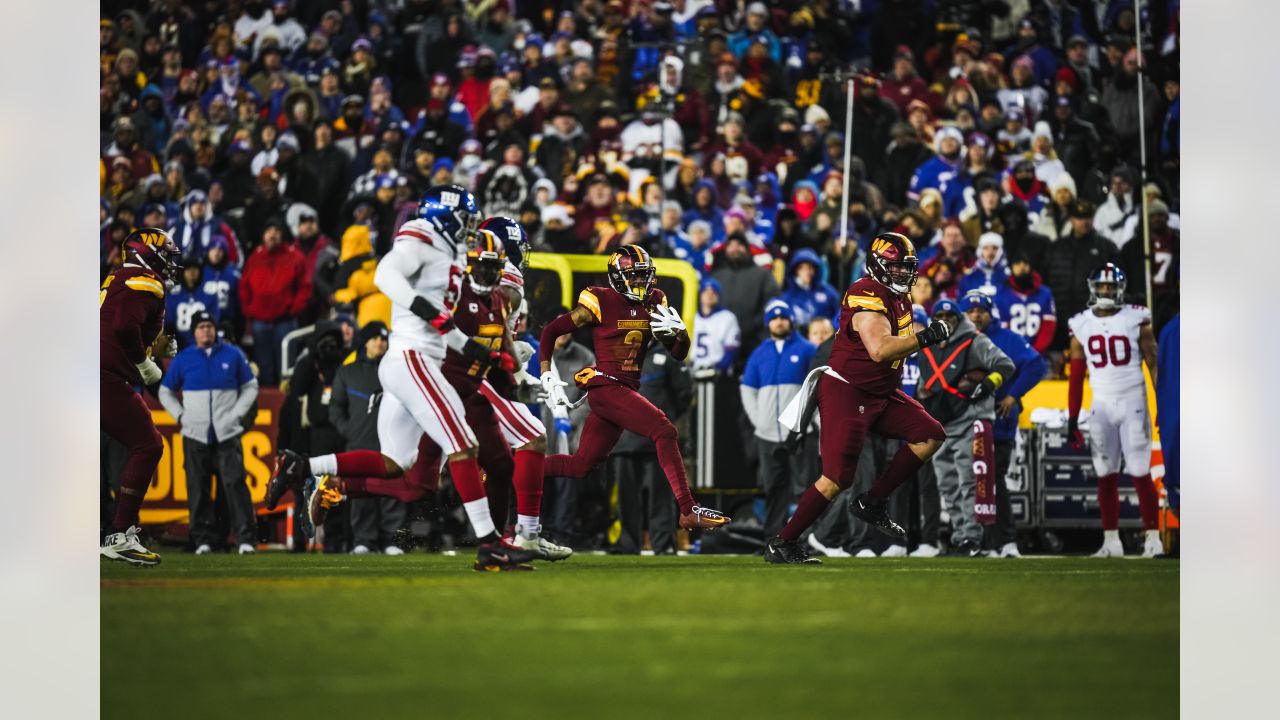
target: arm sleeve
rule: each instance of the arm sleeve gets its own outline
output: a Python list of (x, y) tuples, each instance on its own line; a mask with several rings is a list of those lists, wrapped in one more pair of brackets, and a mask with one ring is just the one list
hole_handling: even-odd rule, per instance
[(179, 399), (173, 389), (168, 386), (168, 381), (172, 373), (166, 373), (164, 380), (159, 389), (158, 397), (162, 406), (174, 419), (179, 421), (183, 413), (183, 407)]
[(538, 355), (539, 363), (550, 362), (553, 354), (556, 339), (563, 335), (571, 333), (575, 328), (571, 315), (567, 313), (560, 316), (545, 326), (540, 337)]
[(1083, 357), (1071, 357), (1070, 364), (1068, 402), (1069, 417), (1073, 419), (1078, 418), (1082, 403), (1083, 389), (1085, 370), (1085, 363)]
[(1033, 345), (1035, 350), (1040, 353), (1046, 352), (1053, 340), (1056, 333), (1057, 321), (1055, 317), (1051, 316), (1045, 316), (1042, 320), (1040, 328), (1034, 340)]
[(409, 241), (395, 243), (390, 252), (380, 260), (375, 272), (374, 281), (380, 291), (394, 303), (406, 308), (411, 305), (416, 295), (408, 279), (420, 269), (424, 263), (420, 253), (416, 252)]
[(1038, 353), (1033, 353), (1017, 371), (1014, 378), (1006, 385), (1006, 393), (1019, 400), (1042, 379), (1047, 371), (1047, 361)]

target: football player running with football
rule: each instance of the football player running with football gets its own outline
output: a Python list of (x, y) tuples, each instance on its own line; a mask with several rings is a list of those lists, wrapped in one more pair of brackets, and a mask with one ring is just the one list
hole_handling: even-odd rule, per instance
[(378, 414), (378, 433), (381, 451), (359, 450), (307, 458), (285, 449), (277, 457), (276, 473), (268, 485), (267, 505), (272, 508), (287, 489), (303, 488), (308, 506), (322, 509), (346, 496), (395, 493), (404, 473), (417, 461), (420, 440), (424, 433), (447, 454), (452, 479), (480, 544), (474, 569), (494, 571), (521, 569), (538, 554), (504, 542), (496, 531), (481, 477), (476, 436), (466, 422), (463, 401), (440, 369), (449, 349), (481, 367), (508, 373), (514, 371), (514, 359), (502, 349), (472, 338), (457, 327), (451, 312), (460, 294), (468, 249), (476, 234), (479, 210), (473, 194), (458, 185), (430, 187), (421, 200), (417, 218), (405, 223), (398, 231), (391, 251), (379, 261), (374, 280), (379, 289), (392, 301), (392, 331), (388, 350), (380, 362), (378, 374), (385, 393)]
[(544, 476), (583, 478), (605, 460), (625, 429), (652, 440), (655, 445), (659, 460), (677, 502), (681, 529), (716, 529), (729, 523), (731, 519), (715, 510), (696, 505), (688, 487), (684, 462), (679, 447), (678, 432), (665, 414), (639, 393), (641, 364), (652, 339), (658, 339), (678, 361), (686, 359), (691, 341), (678, 311), (669, 307), (664, 293), (655, 286), (655, 267), (648, 253), (641, 247), (630, 245), (619, 248), (608, 260), (608, 287), (594, 286), (583, 290), (574, 309), (550, 322), (541, 333), (539, 352), (541, 381), (551, 406), (568, 405), (563, 383), (551, 369), (551, 359), (556, 340), (580, 327), (591, 326), (597, 365), (580, 370), (574, 380), (585, 390), (591, 413), (585, 422), (578, 451), (572, 455), (558, 454), (546, 458)]
[(116, 500), (115, 514), (100, 550), (101, 557), (141, 566), (157, 565), (161, 558), (139, 542), (138, 514), (149, 483), (163, 452), (163, 444), (147, 406), (134, 387), (156, 385), (163, 375), (152, 355), (170, 358), (177, 354), (176, 340), (162, 334), (165, 310), (166, 284), (176, 282), (180, 252), (169, 234), (158, 228), (144, 228), (132, 231), (122, 243), (123, 266), (113, 272), (103, 281), (100, 292), (100, 423), (102, 430), (126, 447), (128, 454)]
[(1143, 557), (1153, 557), (1164, 552), (1158, 529), (1158, 495), (1149, 472), (1152, 445), (1150, 417), (1142, 362), (1146, 363), (1154, 385), (1157, 378), (1157, 342), (1153, 333), (1150, 310), (1144, 306), (1122, 304), (1127, 280), (1124, 271), (1108, 262), (1089, 276), (1090, 306), (1069, 319), (1070, 341), (1069, 409), (1068, 440), (1073, 449), (1083, 450), (1086, 441), (1078, 426), (1086, 366), (1093, 397), (1088, 426), (1093, 466), (1098, 477), (1098, 499), (1105, 541), (1094, 557), (1122, 557), (1125, 553), (1119, 537), (1119, 482), (1122, 466), (1136, 488), (1145, 536)]
[(827, 371), (819, 378), (816, 391), (820, 424), (821, 477), (804, 492), (792, 517), (779, 534), (766, 542), (765, 561), (779, 564), (820, 563), (797, 541), (842, 490), (852, 485), (860, 453), (868, 432), (905, 441), (870, 490), (851, 499), (851, 513), (902, 543), (907, 532), (886, 513), (886, 498), (937, 452), (945, 438), (944, 428), (899, 387), (905, 358), (948, 337), (952, 328), (936, 318), (921, 333), (914, 333), (909, 292), (916, 279), (918, 261), (911, 241), (899, 233), (882, 233), (872, 240), (866, 264), (867, 275), (853, 283), (843, 295), (840, 319)]

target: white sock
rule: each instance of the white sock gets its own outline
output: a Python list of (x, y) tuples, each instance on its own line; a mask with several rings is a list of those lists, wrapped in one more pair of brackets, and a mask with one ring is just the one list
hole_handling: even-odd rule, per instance
[(1145, 530), (1147, 540), (1150, 541), (1150, 540), (1161, 541), (1160, 535), (1160, 531), (1156, 529)]
[(495, 532), (495, 527), (491, 517), (487, 498), (483, 497), (463, 504), (477, 538), (481, 538)]
[(328, 474), (333, 475), (337, 474), (338, 470), (336, 456), (335, 454), (328, 454), (310, 458), (309, 463), (310, 473), (314, 475)]
[(1104, 530), (1104, 544), (1120, 544), (1119, 534), (1118, 530)]
[(517, 524), (522, 538), (528, 540), (537, 538), (540, 531), (540, 516), (517, 515)]

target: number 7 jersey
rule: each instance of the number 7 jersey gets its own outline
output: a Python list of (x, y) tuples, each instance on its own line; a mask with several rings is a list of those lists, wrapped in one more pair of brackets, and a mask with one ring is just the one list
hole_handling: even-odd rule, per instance
[(1122, 305), (1116, 313), (1106, 316), (1097, 316), (1091, 308), (1074, 315), (1068, 322), (1070, 333), (1084, 348), (1090, 375), (1090, 385), (1094, 394), (1116, 395), (1145, 387), (1139, 338), (1142, 326), (1151, 324), (1151, 314), (1148, 308), (1138, 305)]
[(649, 343), (653, 338), (650, 328), (650, 309), (667, 303), (665, 294), (656, 288), (651, 291), (643, 304), (632, 302), (610, 287), (593, 286), (582, 290), (577, 302), (592, 314), (592, 335), (597, 362), (595, 367), (585, 369), (576, 376), (579, 383), (588, 387), (605, 384), (621, 384), (633, 390), (639, 389), (641, 368)]

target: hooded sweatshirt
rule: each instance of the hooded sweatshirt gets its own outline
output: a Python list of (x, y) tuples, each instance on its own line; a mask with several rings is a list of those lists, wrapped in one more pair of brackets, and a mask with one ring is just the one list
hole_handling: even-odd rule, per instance
[(174, 239), (184, 257), (201, 260), (206, 256), (210, 242), (215, 235), (220, 236), (226, 240), (228, 261), (237, 268), (242, 267), (243, 261), (236, 236), (233, 230), (217, 216), (213, 214), (211, 205), (206, 211), (205, 217), (198, 221), (192, 217), (190, 210), (191, 205), (198, 200), (208, 204), (208, 196), (204, 191), (196, 189), (189, 192), (183, 200), (181, 218), (171, 231)]
[[(837, 324), (840, 311), (841, 294), (828, 284), (821, 281), (823, 265), (816, 252), (808, 248), (803, 248), (794, 252), (787, 268), (787, 278), (784, 291), (780, 297), (792, 307), (796, 326), (807, 326), (813, 318), (823, 316), (831, 318)], [(804, 262), (813, 266), (815, 271), (809, 287), (801, 286), (796, 277), (796, 268)]]
[(688, 230), (689, 224), (697, 220), (703, 220), (709, 223), (712, 229), (712, 245), (724, 239), (725, 232), (724, 225), (724, 211), (719, 208), (719, 193), (713, 181), (704, 179), (699, 181), (694, 185), (693, 196), (695, 204), (699, 193), (702, 188), (708, 189), (711, 193), (709, 205), (704, 207), (697, 206), (696, 204), (684, 213), (681, 224), (683, 229)]
[(378, 261), (373, 251), (369, 229), (362, 225), (353, 225), (347, 229), (342, 238), (338, 270), (333, 297), (335, 302), (342, 304), (356, 304), (357, 326), (362, 327), (370, 321), (379, 320), (390, 327), (391, 302), (375, 285), (374, 276)]
[[(917, 357), (922, 377), (916, 392), (927, 410), (943, 424), (948, 437), (958, 437), (972, 432), (972, 423), (978, 419), (993, 420), (995, 407), (994, 395), (975, 402), (971, 402), (946, 391), (943, 384), (954, 389), (965, 374), (974, 370), (983, 370), (989, 375), (999, 373), (1001, 380), (997, 385), (997, 390), (1014, 376), (1016, 366), (988, 337), (978, 332), (972, 322), (962, 314), (956, 329), (946, 341), (922, 350)], [(957, 356), (950, 362), (943, 362), (953, 355)]]

